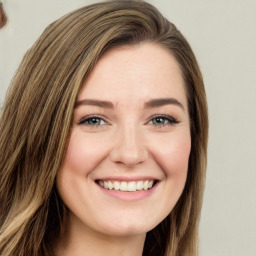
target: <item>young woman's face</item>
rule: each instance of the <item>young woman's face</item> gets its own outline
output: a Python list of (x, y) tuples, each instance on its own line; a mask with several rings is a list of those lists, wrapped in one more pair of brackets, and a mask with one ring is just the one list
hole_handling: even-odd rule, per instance
[(186, 179), (191, 146), (190, 129), (187, 101), (181, 72), (174, 58), (166, 49), (154, 44), (142, 44), (138, 46), (128, 46), (114, 49), (107, 53), (101, 58), (85, 83), (78, 96), (77, 106), (74, 111), (74, 121), (70, 140), (65, 160), (57, 178), (57, 185), (60, 196), (70, 211), (70, 227), (111, 235), (122, 236), (142, 234), (152, 229), (162, 221), (171, 211), (182, 193)]

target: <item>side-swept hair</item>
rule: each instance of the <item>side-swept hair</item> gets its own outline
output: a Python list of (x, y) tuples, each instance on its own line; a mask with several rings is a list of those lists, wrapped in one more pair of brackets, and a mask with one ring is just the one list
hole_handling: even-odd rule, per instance
[(64, 158), (69, 140), (74, 108), (79, 90), (101, 56), (109, 49), (123, 45), (134, 45), (146, 42), (158, 44), (168, 49), (175, 58), (182, 71), (188, 103), (191, 123), (191, 136), (192, 144), (187, 179), (183, 193), (169, 216), (155, 228), (147, 234), (143, 255), (152, 256), (197, 256), (198, 234), (198, 223), (200, 215), (205, 178), (208, 126), (207, 106), (203, 80), (195, 57), (187, 41), (171, 22), (162, 16), (156, 8), (146, 2), (137, 0), (118, 0), (95, 4), (80, 9), (66, 15), (49, 25), (37, 41), (26, 54), (11, 84), (4, 106), (0, 121), (0, 255), (9, 256), (51, 256), (50, 243), (51, 237), (59, 235), (67, 210), (61, 201), (56, 190), (55, 180)]

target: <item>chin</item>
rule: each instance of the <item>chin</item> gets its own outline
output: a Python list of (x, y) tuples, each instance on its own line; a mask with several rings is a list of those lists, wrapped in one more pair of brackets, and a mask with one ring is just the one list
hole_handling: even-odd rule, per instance
[(101, 228), (101, 232), (111, 236), (132, 236), (145, 234), (154, 228), (160, 223), (158, 222), (153, 222), (148, 219), (148, 221), (143, 221), (129, 220), (125, 220), (120, 218), (116, 218), (118, 221), (113, 222), (109, 223), (103, 223), (99, 226), (103, 227)]
[(139, 235), (145, 234), (149, 231), (151, 230), (151, 229), (147, 227), (143, 227), (136, 225), (128, 225), (124, 226), (121, 226), (113, 227), (105, 231), (104, 233), (109, 236), (122, 237), (134, 236)]

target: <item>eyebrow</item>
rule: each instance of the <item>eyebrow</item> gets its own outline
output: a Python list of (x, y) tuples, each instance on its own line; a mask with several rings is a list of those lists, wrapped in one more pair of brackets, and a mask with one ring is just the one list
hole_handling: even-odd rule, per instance
[(85, 99), (77, 102), (76, 101), (75, 108), (81, 105), (89, 105), (96, 106), (104, 108), (114, 109), (114, 106), (112, 102), (99, 100), (89, 99)]
[(149, 101), (145, 103), (145, 107), (146, 109), (150, 108), (154, 108), (159, 107), (166, 105), (176, 105), (183, 109), (184, 111), (185, 109), (181, 102), (174, 98), (161, 98), (159, 99), (155, 99), (149, 100)]
[[(178, 106), (184, 110), (186, 110), (185, 109), (181, 102), (174, 98), (161, 98), (157, 99), (152, 99), (146, 102), (144, 106), (146, 109), (155, 108), (167, 105), (174, 105)], [(81, 105), (87, 105), (96, 106), (104, 108), (113, 109), (115, 108), (113, 103), (109, 101), (105, 101), (93, 99), (86, 99), (76, 102), (75, 107), (76, 108)]]

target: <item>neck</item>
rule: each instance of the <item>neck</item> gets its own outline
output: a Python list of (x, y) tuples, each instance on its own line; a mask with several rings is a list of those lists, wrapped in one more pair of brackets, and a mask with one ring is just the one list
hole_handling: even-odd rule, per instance
[(57, 247), (55, 244), (54, 255), (59, 256), (103, 256), (101, 255), (110, 256), (142, 256), (144, 243), (145, 242), (146, 234), (131, 235), (125, 236), (117, 236), (101, 233), (93, 230), (88, 227), (77, 222), (72, 221), (72, 226), (71, 223), (69, 220), (69, 225), (65, 225), (65, 229), (62, 233), (57, 242)]

